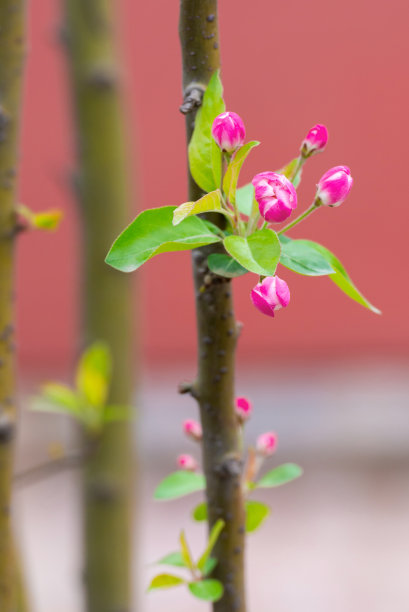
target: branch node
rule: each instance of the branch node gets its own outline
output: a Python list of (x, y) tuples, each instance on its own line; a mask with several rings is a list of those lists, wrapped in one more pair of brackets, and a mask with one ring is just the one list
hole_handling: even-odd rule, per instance
[(205, 89), (202, 85), (198, 84), (194, 84), (194, 85), (187, 87), (184, 94), (183, 102), (179, 109), (182, 114), (187, 114), (200, 107), (201, 105)]
[(190, 394), (194, 399), (198, 399), (199, 396), (196, 388), (195, 383), (183, 382), (179, 384), (178, 388), (178, 392), (181, 394)]

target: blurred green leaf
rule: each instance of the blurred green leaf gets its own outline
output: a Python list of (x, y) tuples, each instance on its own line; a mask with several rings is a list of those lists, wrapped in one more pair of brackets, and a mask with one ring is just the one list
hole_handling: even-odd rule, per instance
[(194, 596), (200, 599), (207, 601), (218, 601), (223, 595), (223, 586), (221, 582), (217, 580), (213, 579), (204, 579), (199, 581), (189, 583), (188, 585), (189, 589)]
[(210, 270), (217, 275), (229, 278), (234, 278), (245, 274), (249, 271), (239, 264), (236, 260), (229, 256), (224, 254), (215, 253), (208, 256), (207, 264)]
[(248, 237), (244, 237), (235, 235), (227, 236), (224, 240), (224, 244), (226, 251), (244, 267), (248, 270), (256, 274), (264, 276), (270, 276), (274, 275), (281, 253), (281, 245), (276, 233), (270, 229), (266, 228), (261, 230), (256, 231)]
[(211, 231), (210, 226), (198, 217), (194, 216), (186, 218), (176, 226), (172, 225), (174, 206), (168, 206), (159, 208), (146, 210), (139, 215), (119, 236), (113, 244), (106, 258), (106, 262), (113, 267), (124, 272), (130, 272), (135, 270), (155, 255), (167, 252), (189, 250), (205, 245), (220, 241), (220, 237)]
[(110, 352), (107, 345), (101, 342), (96, 342), (84, 351), (77, 368), (76, 379), (76, 385), (79, 392), (90, 405), (96, 407), (102, 407), (106, 403), (111, 376), (111, 359)]
[(223, 190), (230, 203), (234, 205), (236, 200), (236, 189), (239, 176), (243, 163), (252, 149), (260, 144), (258, 141), (252, 141), (247, 143), (237, 150), (232, 160), (229, 164), (223, 180)]
[(207, 504), (206, 502), (202, 502), (194, 508), (192, 515), (195, 521), (202, 521), (207, 520)]
[(210, 192), (220, 187), (220, 182), (218, 173), (216, 168), (217, 164), (216, 155), (212, 142), (211, 128), (214, 120), (217, 116), (225, 111), (225, 105), (223, 99), (223, 89), (219, 74), (219, 70), (213, 73), (204, 94), (202, 103), (196, 115), (194, 131), (188, 147), (189, 163), (191, 173), (198, 186), (205, 192)]
[(173, 215), (173, 226), (177, 225), (187, 217), (207, 212), (217, 212), (225, 214), (225, 212), (222, 208), (221, 191), (218, 189), (207, 194), (195, 202), (186, 202), (175, 209)]
[(66, 413), (78, 417), (79, 409), (79, 399), (75, 393), (67, 386), (59, 383), (50, 382), (43, 385), (41, 390), (42, 394), (40, 397), (36, 397), (32, 409), (38, 411)]
[(184, 531), (182, 530), (180, 534), (180, 538), (179, 538), (181, 550), (182, 557), (185, 563), (186, 567), (187, 567), (192, 571), (194, 571), (195, 567), (186, 539)]
[(156, 562), (156, 564), (167, 565), (178, 567), (187, 567), (184, 559), (181, 552), (180, 551), (176, 551), (167, 555)]
[(292, 463), (286, 463), (274, 468), (265, 474), (256, 484), (256, 488), (267, 488), (280, 486), (289, 482), (301, 476), (303, 472), (301, 467)]
[(197, 563), (197, 568), (201, 571), (203, 571), (207, 561), (219, 537), (219, 536), (225, 525), (225, 521), (221, 519), (218, 519), (211, 529), (209, 536), (208, 543), (204, 552)]
[(177, 576), (172, 575), (168, 574), (161, 574), (154, 577), (151, 582), (148, 588), (148, 591), (171, 588), (179, 585), (185, 583), (185, 580)]
[(204, 576), (208, 576), (218, 564), (218, 560), (214, 558), (210, 557), (206, 561), (204, 565), (203, 574)]
[(245, 502), (246, 516), (246, 532), (252, 532), (258, 529), (270, 513), (270, 508), (265, 504), (258, 501), (252, 500), (248, 500)]
[(198, 473), (180, 470), (169, 474), (157, 487), (154, 494), (154, 499), (159, 500), (173, 499), (184, 496), (197, 491), (203, 490), (205, 487), (205, 479), (203, 475)]

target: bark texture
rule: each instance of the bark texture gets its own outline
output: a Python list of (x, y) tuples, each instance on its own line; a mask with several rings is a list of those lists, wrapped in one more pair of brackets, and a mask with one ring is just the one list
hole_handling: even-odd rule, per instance
[[(209, 528), (220, 518), (225, 519), (226, 525), (215, 548), (215, 553), (218, 563), (213, 575), (223, 583), (225, 592), (221, 600), (213, 604), (214, 612), (245, 612), (244, 567), (245, 519), (242, 485), (242, 457), (239, 426), (234, 408), (235, 347), (239, 331), (234, 315), (230, 281), (210, 273), (207, 266), (207, 256), (211, 253), (220, 252), (220, 246), (213, 245), (193, 251), (193, 267), (196, 301), (198, 340), (198, 377), (192, 388), (192, 395), (198, 400), (203, 430), (203, 459), (207, 485)], [(180, 110), (186, 114), (187, 138), (189, 142), (193, 130), (195, 113), (201, 102), (203, 92), (212, 74), (220, 65), (216, 0), (181, 0), (179, 30), (182, 48), (184, 101)], [(203, 195), (189, 173), (189, 200), (195, 200)], [(221, 223), (221, 215), (210, 217), (213, 222)]]
[[(84, 238), (83, 243), (84, 334), (87, 346), (95, 340), (103, 340), (110, 346), (114, 368), (110, 398), (111, 403), (126, 405), (131, 403), (132, 384), (131, 373), (131, 310), (129, 277), (114, 270), (104, 263), (105, 256), (114, 239), (128, 223), (128, 187), (126, 174), (124, 129), (118, 85), (118, 66), (114, 46), (113, 24), (115, 3), (108, 0), (65, 0), (65, 26), (63, 32), (68, 52), (76, 125), (79, 165), (75, 184), (81, 206)], [(114, 423), (106, 427), (87, 464), (85, 478), (85, 547), (86, 563), (85, 572), (87, 612), (128, 612), (131, 608), (131, 509), (132, 501), (131, 468), (132, 464), (131, 423)]]
[(14, 279), (14, 246), (17, 229), (15, 206), (16, 202), (16, 173), (22, 80), (25, 55), (25, 3), (20, 0), (1, 0), (0, 5), (0, 250), (0, 611), (5, 612), (14, 612), (17, 604), (17, 575), (10, 521), (10, 512), (13, 454), (13, 443), (16, 421), (14, 357), (14, 307), (13, 303)]

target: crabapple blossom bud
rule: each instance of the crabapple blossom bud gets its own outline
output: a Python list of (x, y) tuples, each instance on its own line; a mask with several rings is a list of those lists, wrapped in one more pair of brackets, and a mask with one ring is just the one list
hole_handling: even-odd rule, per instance
[(196, 471), (196, 470), (198, 466), (197, 462), (194, 457), (188, 454), (180, 454), (177, 459), (177, 466), (183, 470), (190, 471)]
[(235, 401), (235, 410), (238, 417), (241, 423), (243, 423), (249, 419), (251, 415), (252, 411), (252, 405), (248, 399), (244, 397), (237, 397)]
[(258, 453), (264, 456), (268, 456), (273, 454), (277, 448), (278, 440), (277, 434), (274, 432), (267, 432), (260, 435), (257, 439), (256, 445), (256, 449)]
[(224, 151), (228, 153), (232, 153), (239, 147), (243, 145), (245, 137), (245, 126), (240, 116), (233, 112), (224, 112), (216, 117), (212, 126), (212, 136), (219, 147)]
[(345, 166), (336, 166), (327, 171), (320, 179), (317, 186), (316, 200), (317, 204), (322, 204), (333, 207), (339, 206), (347, 197), (352, 187), (353, 181), (349, 168)]
[(200, 423), (194, 420), (185, 420), (183, 423), (183, 430), (186, 435), (196, 441), (200, 441), (202, 438), (202, 428)]
[(260, 213), (265, 220), (269, 222), (281, 222), (285, 220), (297, 206), (297, 193), (292, 183), (283, 175), (268, 171), (257, 174), (251, 181), (255, 188), (255, 197), (259, 206)]
[(290, 300), (290, 292), (287, 283), (277, 276), (265, 277), (262, 282), (258, 283), (251, 292), (251, 299), (255, 307), (263, 313), (274, 318), (274, 312), (282, 307), (286, 307)]
[(317, 124), (312, 128), (311, 128), (303, 141), (300, 149), (301, 153), (304, 158), (308, 157), (313, 154), (323, 151), (327, 143), (328, 139), (328, 132), (326, 126), (321, 124)]

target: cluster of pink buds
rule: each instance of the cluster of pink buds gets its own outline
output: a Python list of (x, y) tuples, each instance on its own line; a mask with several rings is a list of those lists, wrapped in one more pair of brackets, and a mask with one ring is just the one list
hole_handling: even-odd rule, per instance
[(247, 421), (250, 417), (253, 409), (251, 402), (247, 398), (243, 397), (237, 397), (235, 403), (235, 411), (240, 423), (242, 424)]
[(245, 126), (240, 116), (233, 112), (224, 112), (216, 117), (212, 126), (212, 135), (215, 141), (221, 150), (229, 154), (233, 153), (236, 149), (244, 144), (245, 134)]
[(288, 218), (291, 213), (297, 206), (297, 193), (292, 183), (283, 175), (268, 171), (257, 174), (252, 181), (255, 191), (255, 198), (258, 203), (261, 216), (268, 222), (281, 222)]
[(278, 442), (278, 435), (274, 432), (267, 432), (262, 434), (257, 438), (256, 447), (257, 452), (261, 455), (265, 457), (272, 455), (276, 451)]
[(187, 471), (196, 471), (198, 467), (198, 463), (194, 457), (188, 454), (182, 454), (177, 457), (177, 464), (180, 469)]
[(200, 441), (202, 438), (202, 428), (200, 423), (192, 419), (188, 419), (183, 422), (183, 430), (186, 435), (195, 441)]
[(322, 204), (332, 207), (339, 206), (347, 197), (353, 185), (353, 179), (349, 168), (345, 166), (336, 166), (327, 171), (321, 178), (317, 185), (316, 200), (317, 205)]
[[(255, 191), (255, 199), (258, 204), (260, 215), (268, 223), (280, 223), (287, 219), (297, 206), (297, 192), (292, 182), (283, 174), (267, 171), (255, 175), (252, 181)], [(333, 207), (338, 206), (345, 200), (351, 189), (353, 182), (349, 168), (345, 166), (336, 166), (325, 173), (318, 182), (316, 194), (312, 209), (322, 205)], [(277, 276), (265, 278), (255, 286), (251, 293), (251, 299), (255, 307), (264, 314), (273, 317), (276, 310), (288, 305), (290, 298), (288, 284)], [(245, 137), (245, 126), (240, 116), (233, 112), (225, 112), (215, 118), (212, 128), (212, 135), (215, 141), (222, 150), (230, 155), (243, 145)], [(299, 159), (294, 171), (297, 176), (304, 162), (311, 156), (324, 150), (328, 141), (328, 131), (325, 125), (316, 124), (308, 132), (301, 145)], [(236, 406), (237, 415), (243, 421), (247, 418), (244, 410)], [(306, 217), (304, 213), (300, 218)]]
[(263, 281), (258, 283), (251, 292), (251, 299), (255, 307), (261, 312), (269, 316), (274, 317), (275, 311), (288, 305), (290, 300), (290, 292), (287, 283), (277, 276), (263, 278)]

